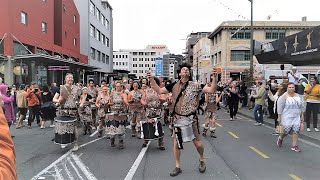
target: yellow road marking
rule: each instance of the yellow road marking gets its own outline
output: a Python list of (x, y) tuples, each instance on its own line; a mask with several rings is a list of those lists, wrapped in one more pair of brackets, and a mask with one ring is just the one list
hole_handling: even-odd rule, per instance
[(217, 123), (216, 124), (217, 126), (222, 127), (223, 127), (221, 124)]
[(295, 180), (302, 180), (302, 179), (293, 174), (289, 174), (290, 177)]
[(237, 139), (239, 138), (237, 135), (230, 131), (227, 132), (232, 136)]
[(251, 149), (264, 158), (268, 159), (269, 157), (254, 147), (253, 146), (249, 146), (250, 150)]

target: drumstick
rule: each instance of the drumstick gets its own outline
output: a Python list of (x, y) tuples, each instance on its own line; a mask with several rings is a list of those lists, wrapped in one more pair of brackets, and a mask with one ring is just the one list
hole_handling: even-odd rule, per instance
[(141, 128), (140, 126), (141, 130), (141, 139), (144, 139), (143, 128), (143, 122), (141, 120)]
[(155, 136), (159, 136), (157, 122), (158, 122), (156, 117), (155, 119), (154, 117), (155, 123)]

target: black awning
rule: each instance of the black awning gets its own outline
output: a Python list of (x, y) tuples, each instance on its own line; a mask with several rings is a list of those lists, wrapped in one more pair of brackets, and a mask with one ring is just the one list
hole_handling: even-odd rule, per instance
[(286, 37), (263, 45), (262, 48), (261, 53), (255, 55), (257, 59), (260, 64), (291, 64), (296, 66), (319, 65), (320, 63), (320, 40), (319, 36), (320, 32), (320, 26), (315, 27)]

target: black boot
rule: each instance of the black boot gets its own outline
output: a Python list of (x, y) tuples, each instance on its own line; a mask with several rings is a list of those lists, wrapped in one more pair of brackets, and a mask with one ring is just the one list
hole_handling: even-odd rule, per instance
[(119, 140), (119, 149), (124, 149), (124, 141), (123, 140)]
[(136, 125), (131, 125), (132, 133), (132, 137), (135, 137), (136, 135)]
[(110, 139), (111, 141), (111, 147), (115, 147), (115, 138), (114, 137)]
[(87, 135), (87, 127), (88, 126), (84, 125), (83, 132), (84, 130), (83, 135)]

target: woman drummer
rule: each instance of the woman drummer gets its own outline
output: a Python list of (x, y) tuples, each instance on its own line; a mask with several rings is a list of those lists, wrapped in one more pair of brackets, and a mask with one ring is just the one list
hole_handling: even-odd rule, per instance
[(89, 135), (90, 133), (91, 135), (91, 126), (94, 121), (92, 117), (93, 117), (92, 114), (93, 111), (92, 110), (91, 104), (93, 103), (94, 99), (89, 93), (88, 95), (88, 89), (87, 87), (83, 87), (82, 89), (82, 93), (80, 97), (80, 102), (79, 113), (80, 119), (83, 124), (83, 125), (84, 130), (83, 135), (86, 135), (88, 130)]
[(102, 86), (99, 95), (96, 100), (96, 106), (98, 109), (98, 113), (99, 123), (98, 130), (99, 134), (98, 137), (102, 137), (103, 126), (105, 121), (107, 117), (106, 114), (108, 113), (108, 109), (110, 100), (110, 96), (109, 91), (107, 86)]
[[(142, 90), (139, 89), (139, 85), (138, 82), (133, 82), (133, 89), (128, 95), (128, 100), (131, 116), (131, 123), (130, 121), (132, 132), (132, 137), (135, 137), (136, 135), (136, 125), (139, 133), (141, 128), (141, 124), (140, 123), (143, 113), (143, 106), (141, 103), (142, 94), (143, 94)], [(139, 138), (139, 135), (138, 136)]]
[[(61, 85), (60, 88), (60, 92), (55, 94), (55, 95), (52, 102), (57, 103), (60, 105), (58, 109), (58, 116), (65, 116), (73, 118), (77, 118), (77, 104), (79, 101), (79, 96), (81, 92), (81, 90), (78, 86), (74, 85), (73, 84), (74, 81), (73, 76), (71, 73), (67, 73), (65, 77), (65, 85)], [(70, 129), (74, 129), (75, 139), (75, 143), (73, 148), (72, 151), (76, 151), (79, 149), (78, 142), (78, 132), (76, 124), (78, 123), (73, 123), (71, 127), (67, 127)], [(60, 131), (58, 127), (56, 127), (56, 131)]]
[(116, 90), (111, 92), (111, 99), (110, 103), (111, 109), (111, 115), (108, 115), (108, 117), (106, 120), (106, 134), (110, 137), (111, 143), (111, 147), (115, 147), (115, 137), (118, 136), (119, 142), (119, 148), (122, 149), (124, 148), (125, 128), (127, 119), (127, 115), (125, 114), (128, 104), (127, 99), (127, 95), (124, 91), (120, 82), (116, 82)]
[[(159, 118), (161, 115), (162, 110), (161, 103), (162, 102), (166, 101), (166, 96), (164, 95), (158, 95), (156, 91), (154, 91), (151, 87), (147, 87), (147, 88), (143, 94), (141, 101), (141, 102), (145, 107), (146, 108), (145, 113), (145, 121), (147, 121), (149, 123), (156, 123), (153, 118)], [(165, 150), (163, 139), (163, 137), (162, 137), (158, 139), (158, 145), (160, 150)], [(142, 147), (146, 147), (148, 142), (148, 140), (144, 140)], [(160, 81), (157, 77), (154, 78), (157, 84), (160, 85)]]

